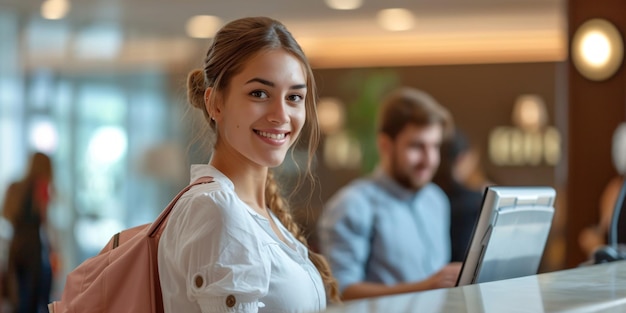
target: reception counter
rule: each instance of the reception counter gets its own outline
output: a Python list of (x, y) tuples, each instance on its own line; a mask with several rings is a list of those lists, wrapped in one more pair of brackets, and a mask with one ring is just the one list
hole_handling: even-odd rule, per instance
[(547, 312), (626, 312), (626, 261), (620, 261), (524, 277), (460, 287), (412, 293), (361, 300), (349, 301), (341, 305), (329, 307), (326, 312), (346, 312), (357, 313), (418, 312), (422, 313), (457, 312), (477, 313), (522, 312), (536, 313)]

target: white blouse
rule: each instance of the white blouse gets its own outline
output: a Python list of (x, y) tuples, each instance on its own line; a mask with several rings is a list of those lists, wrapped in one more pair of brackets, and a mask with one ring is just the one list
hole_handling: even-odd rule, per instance
[(293, 237), (276, 217), (272, 217), (288, 243), (281, 241), (272, 230), (268, 219), (258, 214), (236, 196), (233, 183), (224, 175), (210, 165), (191, 165), (191, 182), (203, 176), (214, 176), (214, 182), (195, 186), (181, 197), (173, 209), (160, 240), (158, 254), (159, 272), (165, 312), (313, 312), (326, 309), (326, 296), (320, 274), (308, 258), (308, 249)]

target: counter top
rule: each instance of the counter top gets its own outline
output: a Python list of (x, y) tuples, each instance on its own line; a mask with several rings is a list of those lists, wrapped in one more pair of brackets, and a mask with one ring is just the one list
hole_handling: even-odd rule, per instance
[(457, 312), (477, 313), (484, 312), (530, 312), (534, 313), (553, 312), (626, 312), (626, 261), (600, 264), (518, 278), (458, 287), (351, 301), (338, 305), (329, 307), (326, 312), (338, 313), (343, 312), (375, 313), (390, 312), (418, 312), (422, 313)]

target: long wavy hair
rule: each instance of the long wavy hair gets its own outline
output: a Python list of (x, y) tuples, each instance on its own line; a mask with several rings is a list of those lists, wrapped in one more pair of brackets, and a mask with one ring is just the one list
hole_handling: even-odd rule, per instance
[[(212, 88), (208, 102), (213, 103), (226, 92), (233, 76), (241, 72), (249, 59), (263, 51), (278, 49), (283, 49), (299, 60), (305, 70), (307, 91), (305, 100), (306, 120), (301, 133), (296, 140), (295, 146), (306, 136), (303, 143), (307, 145), (308, 157), (306, 164), (306, 176), (315, 184), (315, 179), (311, 169), (314, 157), (320, 138), (320, 134), (316, 108), (317, 94), (313, 73), (307, 59), (300, 46), (283, 24), (273, 19), (265, 17), (253, 17), (235, 20), (222, 27), (215, 36), (204, 60), (204, 67), (193, 71), (189, 73), (187, 94), (189, 103), (195, 108), (202, 110), (206, 123), (194, 140), (206, 140), (205, 144), (213, 149), (219, 137), (215, 121), (211, 119), (205, 105), (204, 93), (207, 88)], [(300, 241), (308, 247), (307, 241), (292, 215), (288, 203), (282, 195), (272, 172), (269, 171), (266, 184), (266, 198), (270, 209), (293, 235)], [(314, 252), (309, 247), (309, 257), (320, 273), (324, 282), (329, 299), (334, 302), (339, 301), (337, 284), (324, 257)]]

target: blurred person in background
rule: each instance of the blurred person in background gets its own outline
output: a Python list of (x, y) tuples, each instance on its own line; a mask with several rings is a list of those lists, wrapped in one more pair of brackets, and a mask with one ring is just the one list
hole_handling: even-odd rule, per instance
[(380, 160), (379, 164), (371, 176), (358, 179), (339, 190), (327, 203), (318, 222), (318, 230), (321, 251), (328, 259), (339, 286), (343, 299), (354, 299), (449, 287), (454, 287), (460, 271), (461, 263), (450, 263), (450, 211), (449, 202), (444, 192), (431, 181), (440, 162), (440, 145), (453, 129), (453, 122), (449, 112), (427, 93), (413, 88), (399, 88), (387, 96), (383, 101), (378, 115), (377, 144)]
[(8, 300), (9, 306), (15, 313), (34, 313), (47, 312), (47, 305), (50, 301), (50, 298), (54, 275), (58, 267), (58, 257), (51, 245), (47, 220), (49, 204), (53, 194), (53, 169), (51, 159), (44, 153), (36, 152), (31, 157), (29, 167), (25, 176), (22, 180), (11, 184), (6, 193), (2, 214), (13, 226), (13, 236), (10, 244), (8, 266), (4, 292)]
[(9, 312), (10, 306), (6, 298), (7, 298), (5, 291), (7, 288), (6, 284), (7, 284), (6, 278), (7, 276), (7, 269), (9, 254), (9, 250), (11, 239), (13, 235), (13, 226), (5, 217), (0, 214), (0, 313), (4, 313)]
[(609, 230), (615, 207), (624, 179), (624, 175), (619, 175), (612, 178), (607, 184), (603, 190), (599, 200), (599, 221), (595, 224), (584, 228), (579, 235), (579, 244), (583, 252), (587, 256), (591, 258), (596, 251), (596, 250), (608, 244), (608, 238)]
[[(583, 229), (579, 235), (578, 239), (581, 250), (593, 260), (595, 252), (607, 245), (609, 241), (609, 234), (612, 220), (619, 195), (626, 176), (626, 122), (621, 122), (614, 131), (612, 139), (612, 162), (617, 174), (608, 181), (601, 194), (598, 205), (599, 215), (599, 220), (594, 224)], [(620, 239), (623, 229), (618, 228), (617, 239)], [(625, 242), (617, 242), (622, 244)], [(619, 213), (624, 215), (624, 212)]]
[(469, 186), (467, 182), (469, 178), (478, 166), (479, 160), (477, 153), (473, 150), (465, 134), (457, 128), (452, 137), (444, 142), (441, 148), (441, 163), (437, 172), (433, 180), (446, 194), (450, 201), (450, 226), (451, 248), (451, 261), (456, 262), (464, 262), (466, 251), (477, 219), (479, 215), (483, 194), (482, 189), (476, 189)]

